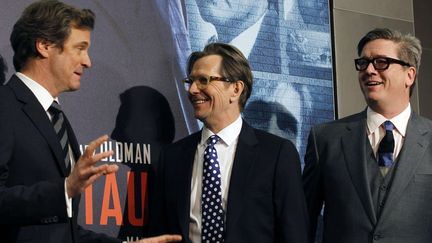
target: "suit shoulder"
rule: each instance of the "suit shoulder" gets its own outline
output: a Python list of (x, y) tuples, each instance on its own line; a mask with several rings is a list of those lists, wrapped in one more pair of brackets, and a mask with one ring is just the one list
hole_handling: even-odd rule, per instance
[(278, 141), (286, 140), (286, 139), (276, 135), (263, 130), (254, 128), (255, 129), (253, 129), (257, 137), (258, 138), (262, 138), (267, 140), (271, 140)]
[(1, 85), (0, 88), (0, 109), (5, 110), (17, 110), (13, 108), (15, 104), (15, 106), (19, 103), (17, 99), (16, 98), (15, 93), (13, 92), (11, 88), (6, 85)]
[(191, 142), (195, 141), (200, 138), (201, 131), (197, 131), (199, 132), (196, 132), (185, 137), (180, 139), (172, 144), (172, 145), (176, 146), (175, 145), (191, 143)]
[(328, 130), (339, 129), (351, 123), (358, 122), (361, 120), (365, 120), (366, 118), (366, 113), (364, 112), (360, 112), (340, 119), (334, 120), (324, 123), (317, 124), (313, 126), (313, 129), (318, 131), (323, 130)]
[(165, 150), (170, 150), (178, 148), (181, 148), (185, 146), (190, 146), (199, 142), (201, 132), (199, 131), (182, 138), (175, 142), (166, 146), (165, 145)]
[(0, 85), (0, 97), (1, 97), (0, 101), (3, 102), (9, 101), (13, 99), (11, 98), (15, 99), (15, 97), (14, 93), (9, 86), (5, 85)]
[(290, 147), (291, 148), (296, 149), (296, 148), (293, 142), (287, 139), (268, 132), (258, 129), (253, 129), (258, 140), (260, 144), (266, 144), (270, 146), (274, 146), (274, 145), (278, 144)]
[(428, 118), (418, 115), (416, 115), (416, 117), (418, 120), (419, 121), (423, 124), (429, 129), (427, 130), (432, 130), (432, 120)]

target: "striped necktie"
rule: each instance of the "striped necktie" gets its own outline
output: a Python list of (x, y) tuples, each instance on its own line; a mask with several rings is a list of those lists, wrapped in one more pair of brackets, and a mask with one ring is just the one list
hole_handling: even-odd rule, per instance
[(50, 106), (48, 110), (52, 117), (51, 121), (53, 125), (61, 146), (62, 150), (62, 154), (63, 156), (66, 169), (69, 171), (70, 164), (69, 147), (69, 143), (67, 130), (64, 113), (63, 113), (60, 105), (55, 101), (54, 100), (51, 106)]

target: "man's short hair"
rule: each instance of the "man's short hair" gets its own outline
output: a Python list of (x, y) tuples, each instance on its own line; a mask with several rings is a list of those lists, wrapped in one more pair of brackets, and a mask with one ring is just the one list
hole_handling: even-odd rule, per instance
[(249, 64), (246, 58), (239, 49), (231, 45), (222, 43), (213, 43), (206, 46), (203, 51), (199, 51), (193, 52), (190, 56), (188, 60), (187, 69), (187, 74), (190, 74), (194, 65), (196, 61), (203, 57), (211, 55), (218, 55), (222, 57), (222, 68), (221, 72), (223, 76), (229, 79), (234, 81), (239, 80), (243, 81), (244, 85), (244, 89), (240, 97), (239, 106), (240, 104), (240, 110), (243, 110), (247, 101), (251, 95), (253, 82), (253, 77), (251, 69)]
[(69, 36), (71, 32), (71, 27), (75, 28), (93, 30), (95, 19), (94, 13), (88, 9), (79, 9), (56, 0), (42, 0), (30, 4), (23, 12), (21, 16), (15, 24), (10, 37), (11, 44), (14, 51), (13, 62), (16, 71), (20, 71), (25, 65), (28, 59), (32, 57), (37, 57), (39, 54), (36, 49), (35, 44), (37, 40), (43, 40), (53, 44), (62, 50), (65, 41)]

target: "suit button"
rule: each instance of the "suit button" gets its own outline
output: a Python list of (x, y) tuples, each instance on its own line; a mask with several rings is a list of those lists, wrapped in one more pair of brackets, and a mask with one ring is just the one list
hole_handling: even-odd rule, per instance
[(382, 236), (378, 234), (374, 234), (373, 237), (374, 240), (376, 241), (380, 239), (381, 237)]
[(379, 188), (383, 191), (386, 191), (387, 190), (387, 186), (385, 185), (383, 185)]

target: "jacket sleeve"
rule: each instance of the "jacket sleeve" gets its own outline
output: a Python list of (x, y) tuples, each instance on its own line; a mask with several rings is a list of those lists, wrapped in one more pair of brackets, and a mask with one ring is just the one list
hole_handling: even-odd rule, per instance
[(165, 150), (162, 150), (159, 157), (157, 164), (154, 164), (151, 173), (149, 174), (150, 178), (149, 189), (149, 229), (150, 235), (154, 236), (163, 234), (167, 232), (167, 221), (166, 223), (167, 214), (165, 209), (164, 172), (164, 157)]
[[(67, 221), (66, 204), (64, 195), (64, 178), (45, 178), (41, 175), (24, 167), (17, 171), (16, 165), (12, 171), (11, 167), (14, 162), (16, 153), (18, 153), (16, 143), (14, 112), (17, 107), (10, 107), (10, 104), (6, 102), (0, 102), (0, 224), (46, 224)], [(14, 182), (18, 179), (23, 182), (25, 179), (17, 177), (26, 177), (27, 175), (33, 178), (43, 178), (35, 183), (24, 184)], [(32, 140), (29, 137), (20, 139)], [(24, 163), (30, 163), (35, 162), (30, 160)]]
[(308, 138), (308, 143), (305, 156), (305, 165), (303, 173), (303, 184), (309, 216), (310, 226), (310, 236), (311, 242), (314, 242), (317, 226), (318, 219), (320, 215), (323, 204), (324, 197), (323, 192), (323, 185), (321, 177), (321, 172), (319, 160), (318, 145), (317, 145), (315, 129), (312, 128)]
[(308, 242), (308, 219), (306, 205), (302, 187), (301, 172), (301, 166), (298, 152), (293, 144), (286, 139), (282, 144), (277, 165), (275, 169), (276, 173), (275, 178), (275, 189), (274, 198), (276, 213), (276, 242), (303, 243)]

